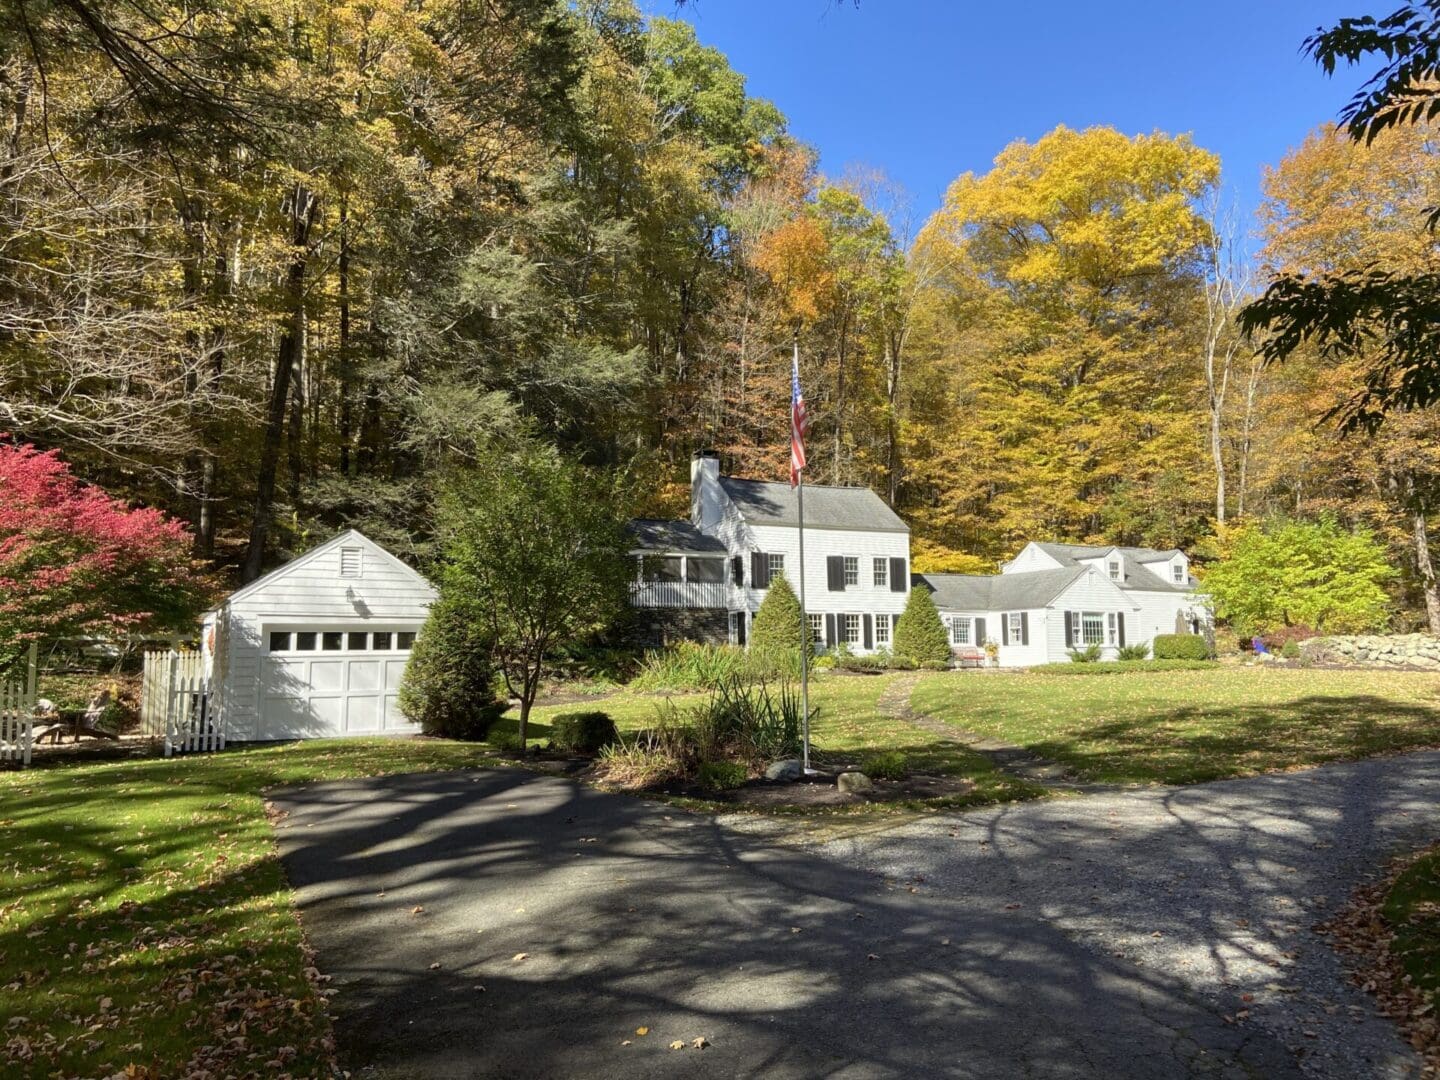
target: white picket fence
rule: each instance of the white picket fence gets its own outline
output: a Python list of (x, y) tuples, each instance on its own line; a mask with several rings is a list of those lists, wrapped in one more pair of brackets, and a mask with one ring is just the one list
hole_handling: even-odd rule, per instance
[(167, 650), (146, 652), (142, 677), (141, 728), (144, 733), (164, 736), (164, 753), (167, 758), (176, 754), (215, 751), (225, 748), (225, 734), (213, 711), (209, 681), (204, 674), (203, 654), (196, 650)]
[(38, 662), (36, 645), (31, 643), (24, 672), (6, 681), (0, 681), (0, 762), (13, 761), (25, 767), (30, 764), (34, 738), (33, 732)]

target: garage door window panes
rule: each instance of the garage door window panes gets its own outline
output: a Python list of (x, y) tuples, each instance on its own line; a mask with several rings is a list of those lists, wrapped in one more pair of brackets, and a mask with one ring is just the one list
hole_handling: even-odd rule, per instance
[(410, 631), (369, 631), (321, 630), (317, 631), (269, 631), (266, 638), (269, 653), (276, 654), (299, 652), (407, 652), (412, 649), (417, 633)]

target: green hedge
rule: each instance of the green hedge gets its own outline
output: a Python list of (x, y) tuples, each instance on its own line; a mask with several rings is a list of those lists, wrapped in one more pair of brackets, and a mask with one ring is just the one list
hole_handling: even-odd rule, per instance
[(598, 753), (601, 749), (618, 741), (619, 736), (613, 719), (604, 711), (585, 711), (557, 714), (550, 721), (550, 744), (556, 748), (565, 751), (589, 754)]
[(1039, 665), (1029, 668), (1028, 672), (1050, 675), (1094, 675), (1149, 672), (1208, 670), (1219, 666), (1217, 661), (1177, 660), (1144, 660), (1140, 661), (1105, 661), (1079, 664), (1068, 662)]
[(1196, 634), (1168, 634), (1156, 636), (1153, 640), (1152, 649), (1155, 660), (1190, 660), (1197, 661), (1210, 659), (1209, 644), (1204, 636)]

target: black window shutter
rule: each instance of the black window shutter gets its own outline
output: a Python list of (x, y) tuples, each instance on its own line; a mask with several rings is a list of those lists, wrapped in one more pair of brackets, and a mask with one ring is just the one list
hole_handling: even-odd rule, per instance
[(845, 591), (844, 565), (843, 556), (827, 556), (827, 583), (829, 591)]
[(751, 586), (756, 589), (769, 587), (768, 563), (766, 557), (763, 552), (756, 551), (751, 554)]
[(907, 591), (908, 577), (906, 570), (906, 560), (901, 557), (891, 557), (889, 563), (890, 591), (903, 593)]
[(867, 613), (863, 615), (863, 644), (866, 649), (873, 649), (873, 619), (872, 615)]
[(986, 637), (986, 619), (977, 617), (974, 621), (974, 645), (983, 647)]
[(738, 555), (731, 558), (733, 584), (736, 586), (744, 586), (744, 562), (743, 557)]
[(837, 622), (835, 614), (825, 614), (825, 636), (827, 645), (834, 645), (837, 641)]
[(1070, 648), (1074, 646), (1074, 614), (1069, 611), (1064, 612), (1065, 642), (1066, 647)]
[(1008, 636), (1009, 632), (1008, 613), (1003, 612), (999, 614), (1000, 622), (998, 641), (1002, 645), (1009, 645), (1010, 643)]
[(1028, 621), (1028, 612), (1021, 611), (1021, 645), (1029, 646)]
[(1118, 644), (1121, 648), (1126, 646), (1125, 626), (1125, 617), (1123, 611), (1117, 614)]

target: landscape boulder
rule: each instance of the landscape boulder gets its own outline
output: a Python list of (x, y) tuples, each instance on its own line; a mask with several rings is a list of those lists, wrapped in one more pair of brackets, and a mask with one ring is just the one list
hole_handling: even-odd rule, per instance
[(800, 761), (793, 759), (783, 759), (771, 763), (765, 770), (766, 780), (790, 782), (799, 780), (802, 774), (802, 765)]
[(836, 782), (838, 790), (842, 793), (855, 794), (870, 792), (875, 788), (873, 782), (864, 772), (853, 771), (841, 773), (837, 778)]
[(1354, 635), (1313, 638), (1300, 643), (1301, 657), (1310, 661), (1363, 667), (1440, 669), (1440, 637), (1423, 633), (1402, 635)]

